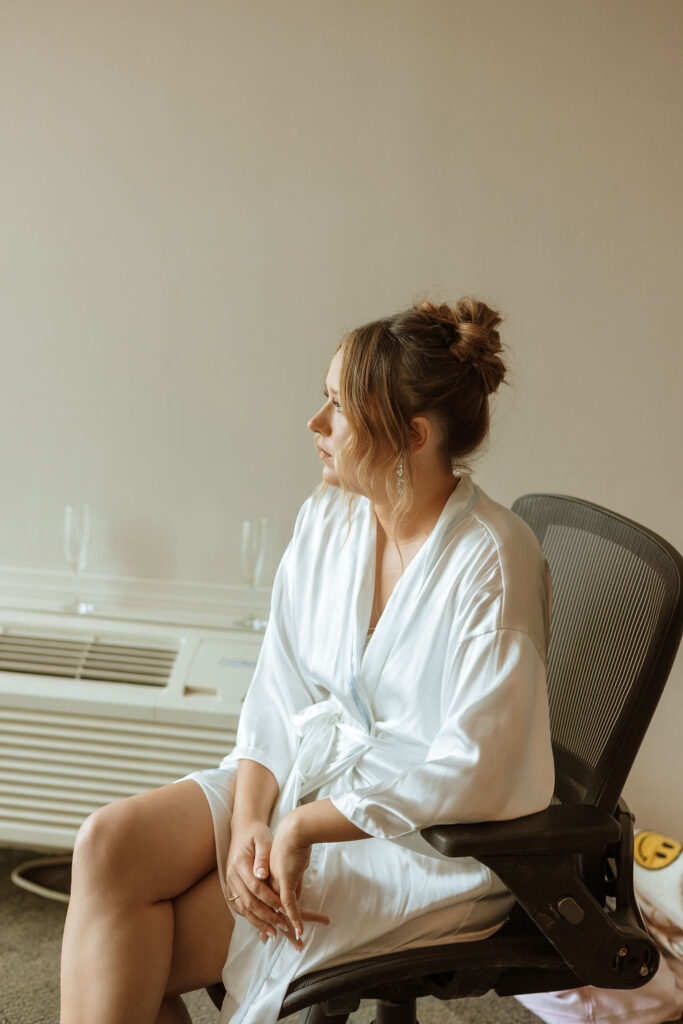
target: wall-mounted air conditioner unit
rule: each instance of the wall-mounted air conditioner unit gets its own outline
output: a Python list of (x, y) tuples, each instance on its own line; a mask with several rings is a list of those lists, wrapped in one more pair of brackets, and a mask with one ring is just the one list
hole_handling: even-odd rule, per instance
[(36, 849), (70, 849), (83, 818), (104, 803), (173, 781), (192, 770), (216, 766), (233, 745), (240, 709), (258, 657), (262, 636), (225, 630), (76, 618), (37, 612), (0, 611), (0, 843)]

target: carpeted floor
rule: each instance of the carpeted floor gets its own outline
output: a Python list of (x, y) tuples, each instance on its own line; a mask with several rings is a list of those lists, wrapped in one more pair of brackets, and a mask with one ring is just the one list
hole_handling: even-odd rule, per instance
[[(9, 879), (14, 866), (41, 855), (26, 850), (0, 849), (0, 1024), (57, 1024), (59, 1009), (59, 959), (66, 904), (42, 898), (17, 887)], [(418, 1013), (421, 1024), (520, 1024), (538, 1024), (538, 1019), (512, 998), (501, 999), (490, 993), (485, 997), (445, 1003), (429, 998), (419, 1001)], [(194, 1024), (216, 1024), (218, 1013), (204, 990), (188, 994), (185, 998)], [(69, 884), (69, 869), (65, 867), (43, 868), (39, 876), (32, 876), (43, 885), (67, 892)], [(367, 1002), (349, 1018), (351, 1024), (369, 1024), (373, 1019), (373, 1003)]]

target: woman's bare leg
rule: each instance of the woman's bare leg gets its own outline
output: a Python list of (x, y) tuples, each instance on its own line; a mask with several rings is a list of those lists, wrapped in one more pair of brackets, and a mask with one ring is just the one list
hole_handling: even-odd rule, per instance
[[(213, 974), (215, 963), (221, 962), (214, 980), (219, 980), (232, 929), (232, 917), (225, 903), (217, 880), (213, 825), (207, 799), (195, 781), (187, 780), (110, 804), (91, 815), (80, 829), (74, 852), (71, 896), (65, 925), (62, 954), (60, 1024), (187, 1024), (178, 1000), (165, 998), (174, 957), (175, 906), (173, 901), (214, 874), (216, 885), (199, 886), (194, 897), (213, 907), (213, 928), (204, 935)], [(185, 905), (179, 899), (178, 910)]]
[[(222, 969), (227, 955), (232, 924), (226, 929), (226, 916), (232, 921), (230, 913), (227, 909), (216, 870), (173, 901), (175, 924), (174, 941), (170, 972), (163, 1004), (155, 1024), (192, 1024), (180, 994), (203, 988), (220, 981)], [(223, 944), (215, 939), (223, 935)]]

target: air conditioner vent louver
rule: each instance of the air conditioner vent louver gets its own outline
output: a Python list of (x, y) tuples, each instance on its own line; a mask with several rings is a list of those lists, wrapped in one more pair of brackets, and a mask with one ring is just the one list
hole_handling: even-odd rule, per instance
[(88, 814), (105, 803), (170, 783), (190, 772), (219, 764), (234, 742), (234, 731), (222, 724), (213, 727), (160, 722), (42, 710), (38, 708), (4, 708), (0, 707), (0, 830), (4, 839), (9, 835), (16, 841), (33, 829), (39, 843), (51, 842), (55, 846), (72, 844), (78, 827)]
[(95, 637), (68, 638), (64, 636), (24, 631), (20, 633), (5, 629), (0, 631), (0, 672), (22, 673), (83, 681), (117, 683), (162, 687), (167, 685), (178, 653), (177, 647), (169, 646), (145, 646), (124, 642), (105, 642)]
[(251, 680), (260, 649), (260, 637), (230, 629), (184, 626), (162, 622), (97, 616), (83, 618), (55, 613), (0, 609), (0, 842), (28, 849), (71, 849), (84, 818), (107, 803), (170, 784), (191, 772), (218, 766), (234, 745), (241, 703)]

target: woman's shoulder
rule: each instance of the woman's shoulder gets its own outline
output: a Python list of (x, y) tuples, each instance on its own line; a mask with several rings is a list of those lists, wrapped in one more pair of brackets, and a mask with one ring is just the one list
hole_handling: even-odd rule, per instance
[(452, 497), (451, 514), (446, 521), (443, 540), (460, 562), (466, 561), (471, 566), (479, 566), (484, 573), (495, 568), (503, 574), (511, 565), (543, 562), (543, 554), (536, 536), (528, 524), (509, 508), (493, 499), (467, 474), (461, 474), (463, 478)]
[(527, 522), (509, 508), (493, 499), (477, 485), (478, 499), (468, 514), (461, 540), (460, 555), (468, 565), (467, 575), (479, 604), (483, 593), (487, 593), (492, 603), (489, 610), (495, 620), (490, 623), (494, 628), (505, 628), (530, 632), (542, 648), (547, 642), (551, 596), (551, 584), (549, 568), (538, 539)]
[(510, 563), (514, 564), (520, 559), (527, 565), (531, 562), (543, 563), (544, 557), (540, 544), (534, 532), (527, 522), (505, 505), (495, 501), (478, 486), (479, 498), (472, 511), (472, 517), (476, 527), (480, 530), (491, 551), (498, 556), (502, 568)]

